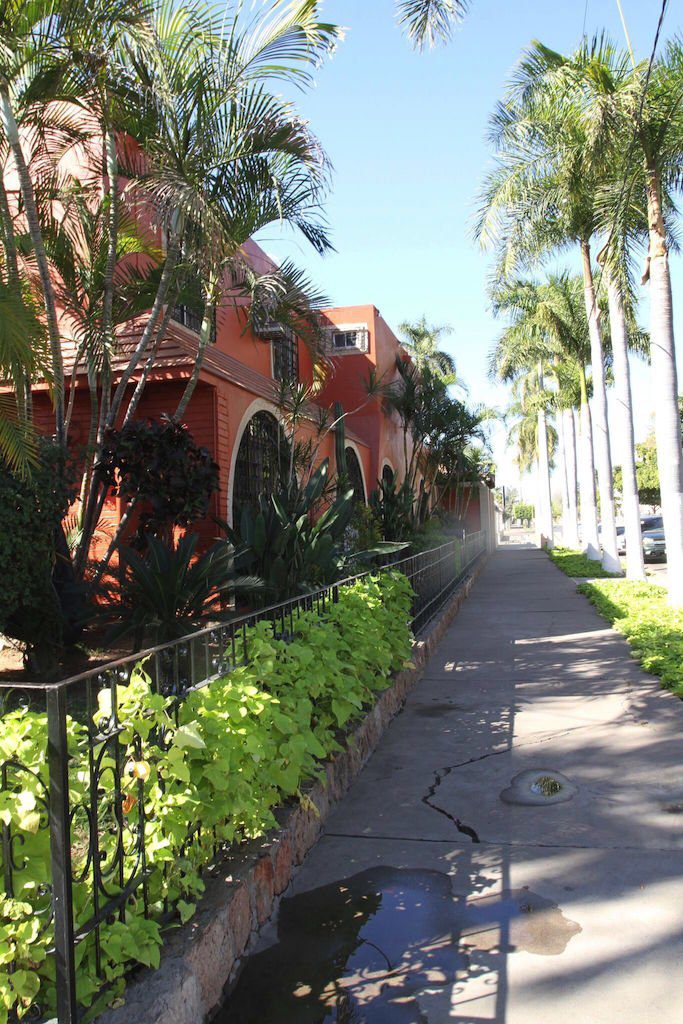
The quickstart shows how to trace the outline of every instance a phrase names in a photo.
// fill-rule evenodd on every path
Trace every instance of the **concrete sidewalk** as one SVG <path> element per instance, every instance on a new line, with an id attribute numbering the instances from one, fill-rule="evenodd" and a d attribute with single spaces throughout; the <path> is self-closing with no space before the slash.
<path id="1" fill-rule="evenodd" d="M 405 707 L 341 805 L 329 818 L 323 837 L 296 878 L 292 896 L 283 902 L 278 927 L 266 936 L 220 1021 L 337 1022 L 460 1024 L 677 1024 L 683 1020 L 683 705 L 638 669 L 626 646 L 541 551 L 503 548 L 492 558 Z M 533 806 L 502 800 L 513 779 L 528 769 L 535 776 L 559 772 L 566 780 L 556 802 Z"/>

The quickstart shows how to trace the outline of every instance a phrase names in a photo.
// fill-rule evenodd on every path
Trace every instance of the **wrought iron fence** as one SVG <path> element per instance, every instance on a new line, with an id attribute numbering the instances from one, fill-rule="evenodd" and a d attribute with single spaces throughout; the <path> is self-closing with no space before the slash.
<path id="1" fill-rule="evenodd" d="M 55 934 L 47 954 L 54 959 L 58 1024 L 76 1024 L 81 1014 L 76 987 L 77 947 L 89 937 L 96 970 L 106 988 L 103 964 L 102 926 L 115 920 L 125 922 L 132 900 L 142 906 L 145 917 L 150 914 L 146 852 L 147 820 L 143 777 L 137 780 L 137 799 L 123 793 L 125 747 L 133 751 L 133 761 L 140 761 L 141 737 L 124 724 L 119 713 L 119 699 L 136 666 L 143 660 L 154 692 L 172 698 L 176 716 L 181 702 L 192 692 L 248 663 L 250 630 L 256 623 L 266 621 L 277 639 L 295 635 L 297 618 L 304 612 L 315 611 L 322 617 L 343 589 L 363 577 L 364 573 L 302 596 L 196 632 L 170 644 L 143 651 L 54 684 L 34 684 L 21 686 L 21 699 L 33 709 L 45 711 L 47 759 L 41 770 L 11 756 L 0 762 L 0 800 L 28 793 L 27 806 L 33 817 L 28 832 L 17 829 L 0 814 L 1 851 L 5 898 L 12 899 L 23 886 L 22 875 L 28 871 L 35 880 L 32 914 L 42 934 Z M 480 531 L 385 566 L 404 573 L 413 587 L 412 629 L 417 635 L 439 610 L 486 548 L 486 534 Z M 214 836 L 201 836 L 201 825 L 187 821 L 187 844 L 200 841 L 213 846 L 213 855 L 220 853 Z M 87 881 L 92 905 L 74 908 L 74 888 Z M 0 700 L 17 705 L 17 685 L 0 680 Z M 44 1010 L 36 999 L 23 1019 L 40 1020 Z M 31 848 L 43 850 L 41 865 L 31 862 Z M 79 765 L 73 773 L 74 734 L 78 740 Z M 165 913 L 175 910 L 165 902 Z M 163 735 L 154 740 L 163 747 Z"/>

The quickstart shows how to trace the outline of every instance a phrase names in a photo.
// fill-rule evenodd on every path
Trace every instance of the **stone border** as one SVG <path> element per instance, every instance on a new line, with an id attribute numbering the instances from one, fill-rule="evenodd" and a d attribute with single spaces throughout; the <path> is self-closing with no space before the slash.
<path id="1" fill-rule="evenodd" d="M 263 926 L 271 918 L 299 866 L 320 837 L 325 820 L 367 762 L 393 718 L 402 708 L 408 695 L 419 680 L 426 663 L 463 604 L 487 559 L 484 555 L 462 581 L 444 609 L 428 623 L 429 634 L 413 643 L 412 660 L 414 667 L 402 670 L 395 678 L 393 685 L 379 694 L 376 704 L 350 731 L 345 748 L 326 763 L 324 779 L 308 786 L 304 803 L 276 810 L 280 827 L 260 839 L 241 844 L 235 852 L 222 860 L 215 878 L 208 880 L 206 890 L 191 921 L 170 933 L 162 949 L 160 968 L 142 971 L 127 985 L 124 1005 L 106 1011 L 98 1020 L 104 1024 L 201 1024 L 218 1008 L 226 987 L 234 983 Z"/>

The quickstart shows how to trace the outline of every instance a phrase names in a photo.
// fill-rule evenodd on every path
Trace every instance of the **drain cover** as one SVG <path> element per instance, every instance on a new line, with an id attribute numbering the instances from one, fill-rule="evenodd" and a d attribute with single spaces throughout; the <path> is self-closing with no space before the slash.
<path id="1" fill-rule="evenodd" d="M 558 771 L 543 768 L 526 770 L 513 778 L 510 786 L 501 792 L 500 796 L 503 802 L 531 806 L 540 806 L 565 802 L 571 799 L 577 791 L 577 787 Z"/>

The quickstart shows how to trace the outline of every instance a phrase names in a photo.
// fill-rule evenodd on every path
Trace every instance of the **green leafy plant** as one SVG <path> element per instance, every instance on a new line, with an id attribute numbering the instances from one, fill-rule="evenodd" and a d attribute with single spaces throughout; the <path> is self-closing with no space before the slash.
<path id="1" fill-rule="evenodd" d="M 66 622 L 56 573 L 58 558 L 58 530 L 72 498 L 65 472 L 63 452 L 51 442 L 41 441 L 38 447 L 38 464 L 33 467 L 30 477 L 22 478 L 0 463 L 0 572 L 3 582 L 0 592 L 0 632 L 23 642 L 35 651 L 41 664 L 51 662 L 61 644 Z"/>
<path id="2" fill-rule="evenodd" d="M 104 618 L 116 620 L 107 637 L 110 642 L 132 636 L 134 651 L 141 648 L 145 639 L 155 645 L 168 642 L 190 632 L 211 617 L 219 617 L 221 600 L 238 587 L 242 593 L 262 589 L 260 579 L 236 577 L 234 570 L 236 552 L 228 542 L 220 541 L 195 558 L 199 535 L 186 533 L 176 544 L 149 535 L 144 554 L 126 548 L 122 553 L 121 563 L 114 575 L 114 584 L 107 591 L 109 599 L 102 612 Z"/>
<path id="3" fill-rule="evenodd" d="M 218 487 L 218 467 L 207 449 L 198 446 L 186 426 L 164 414 L 159 421 L 131 422 L 119 430 L 111 428 L 106 433 L 98 468 L 104 482 L 131 505 L 142 503 L 135 545 L 142 547 L 150 534 L 167 536 L 173 526 L 186 527 L 206 515 L 211 497 Z"/>
<path id="4" fill-rule="evenodd" d="M 338 749 L 344 732 L 409 657 L 411 588 L 403 575 L 387 572 L 376 578 L 364 578 L 341 590 L 338 603 L 328 605 L 324 615 L 303 611 L 289 637 L 274 635 L 271 624 L 263 621 L 248 629 L 249 663 L 189 694 L 181 704 L 154 692 L 142 665 L 114 691 L 118 729 L 104 745 L 96 743 L 93 755 L 101 769 L 97 786 L 98 837 L 109 893 L 117 895 L 117 871 L 110 867 L 119 843 L 117 821 L 123 821 L 127 836 L 144 834 L 149 918 L 145 918 L 143 899 L 127 900 L 125 924 L 112 915 L 100 925 L 101 968 L 98 972 L 92 931 L 76 946 L 78 997 L 88 1010 L 85 1019 L 122 994 L 126 971 L 136 964 L 158 966 L 162 939 L 160 920 L 169 904 L 183 921 L 189 919 L 204 888 L 203 870 L 215 860 L 214 849 L 259 836 L 276 824 L 273 809 L 285 799 L 300 797 L 302 782 L 318 775 L 321 760 Z M 49 830 L 44 810 L 47 781 L 47 716 L 23 708 L 5 713 L 0 723 L 0 762 L 20 763 L 28 770 L 8 771 L 8 785 L 0 795 L 0 819 L 21 841 L 21 858 L 13 872 L 13 895 L 0 891 L 0 1024 L 6 1024 L 9 1012 L 27 1013 L 35 1001 L 48 1011 L 55 1006 L 54 963 L 48 952 L 55 940 L 44 883 L 50 879 Z M 73 895 L 76 929 L 83 928 L 93 913 L 93 882 L 88 840 L 90 722 L 67 716 L 69 786 L 72 820 Z M 105 732 L 114 707 L 111 688 L 101 689 L 93 723 Z M 134 844 L 124 849 L 125 878 L 138 857 Z M 113 767 L 124 766 L 117 784 Z"/>
<path id="5" fill-rule="evenodd" d="M 235 562 L 239 570 L 262 579 L 266 585 L 268 600 L 282 600 L 311 590 L 359 571 L 378 555 L 386 555 L 401 549 L 401 545 L 378 543 L 370 550 L 349 552 L 344 543 L 345 534 L 354 514 L 353 490 L 349 490 L 331 500 L 322 513 L 318 514 L 322 500 L 328 493 L 329 460 L 325 459 L 314 471 L 305 487 L 299 488 L 295 479 L 277 494 L 260 496 L 257 510 L 243 508 L 238 528 L 222 524 L 230 540 L 240 553 Z"/>
<path id="6" fill-rule="evenodd" d="M 596 560 L 589 559 L 583 552 L 559 547 L 546 551 L 549 557 L 566 575 L 572 577 L 613 578 L 616 574 L 604 570 L 600 562 Z"/>
<path id="7" fill-rule="evenodd" d="M 612 580 L 580 584 L 579 589 L 611 624 L 628 638 L 633 654 L 647 671 L 659 676 L 666 687 L 683 697 L 683 612 L 672 608 L 667 602 L 666 590 L 658 585 L 628 580 Z"/>
<path id="8" fill-rule="evenodd" d="M 535 520 L 535 507 L 532 503 L 517 501 L 512 508 L 512 518 L 520 521 L 528 526 Z"/>
<path id="9" fill-rule="evenodd" d="M 377 481 L 378 487 L 370 496 L 370 507 L 379 525 L 384 540 L 388 542 L 407 540 L 411 539 L 413 531 L 413 514 L 414 498 L 413 491 L 405 480 L 398 488 L 393 474 L 390 480 L 383 478 Z"/>

